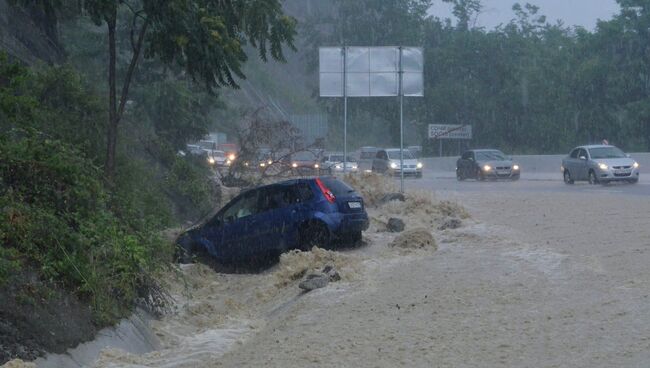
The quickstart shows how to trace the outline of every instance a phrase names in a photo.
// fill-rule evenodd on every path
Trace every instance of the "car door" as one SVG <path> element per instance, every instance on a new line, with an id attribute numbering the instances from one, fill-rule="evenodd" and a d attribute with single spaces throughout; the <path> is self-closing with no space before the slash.
<path id="1" fill-rule="evenodd" d="M 478 173 L 476 160 L 476 156 L 474 151 L 470 151 L 466 161 L 465 162 L 465 168 L 466 176 L 472 178 L 470 177 L 478 178 Z"/>
<path id="2" fill-rule="evenodd" d="M 254 232 L 254 237 L 260 252 L 266 252 L 274 250 L 285 250 L 285 242 L 283 238 L 284 229 L 288 217 L 285 210 L 286 204 L 284 191 L 286 186 L 276 185 L 262 188 L 259 193 L 258 197 L 259 205 L 259 212 L 252 223 L 254 227 L 250 231 Z"/>
<path id="3" fill-rule="evenodd" d="M 586 149 L 580 148 L 578 153 L 578 157 L 576 161 L 576 167 L 575 172 L 576 170 L 578 180 L 586 180 L 588 176 L 588 163 L 589 157 Z"/>
<path id="4" fill-rule="evenodd" d="M 469 159 L 471 155 L 472 151 L 467 151 L 462 154 L 462 155 L 458 162 L 458 168 L 460 172 L 463 177 L 467 177 L 471 175 L 468 169 L 468 168 L 470 164 Z"/>
<path id="5" fill-rule="evenodd" d="M 223 212 L 222 239 L 222 258 L 227 261 L 240 261 L 248 258 L 260 250 L 255 238 L 257 235 L 254 230 L 258 209 L 258 190 L 252 190 L 245 193 L 235 202 Z"/>

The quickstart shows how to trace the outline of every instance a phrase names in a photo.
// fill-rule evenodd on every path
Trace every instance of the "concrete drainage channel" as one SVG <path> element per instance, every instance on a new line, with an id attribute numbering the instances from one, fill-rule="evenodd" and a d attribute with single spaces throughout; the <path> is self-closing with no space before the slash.
<path id="1" fill-rule="evenodd" d="M 130 318 L 124 319 L 116 326 L 103 329 L 98 332 L 94 340 L 81 344 L 75 348 L 69 349 L 66 353 L 60 354 L 49 354 L 34 361 L 37 367 L 42 368 L 74 368 L 91 366 L 98 358 L 102 350 L 108 347 L 113 348 L 120 349 L 133 354 L 141 354 L 153 351 L 160 348 L 160 344 L 157 338 L 149 326 L 152 317 L 142 310 L 138 310 Z"/>

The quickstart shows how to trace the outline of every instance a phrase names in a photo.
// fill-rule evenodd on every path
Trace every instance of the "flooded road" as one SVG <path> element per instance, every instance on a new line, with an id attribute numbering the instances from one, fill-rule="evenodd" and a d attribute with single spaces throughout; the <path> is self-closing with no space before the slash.
<path id="1" fill-rule="evenodd" d="M 650 233 L 645 224 L 650 215 L 650 199 L 606 193 L 577 195 L 568 193 L 485 191 L 440 191 L 433 195 L 412 190 L 413 195 L 406 203 L 392 202 L 369 211 L 372 219 L 363 247 L 335 252 L 321 250 L 284 256 L 281 264 L 258 275 L 222 274 L 200 264 L 183 266 L 166 280 L 176 301 L 175 312 L 158 321 L 151 321 L 151 329 L 160 343 L 160 349 L 146 354 L 131 354 L 119 349 L 104 349 L 93 367 L 299 367 L 310 366 L 329 367 L 356 366 L 360 367 L 431 366 L 476 367 L 530 366 L 557 367 L 640 367 L 650 363 L 650 270 Z M 398 235 L 383 231 L 388 217 L 404 218 L 407 229 L 425 228 L 435 236 L 437 247 L 396 249 L 389 245 Z M 305 274 L 332 264 L 341 274 L 342 280 L 306 294 L 296 286 Z M 463 219 L 458 229 L 439 229 L 447 218 L 465 216 L 455 203 L 462 204 L 472 217 Z"/>

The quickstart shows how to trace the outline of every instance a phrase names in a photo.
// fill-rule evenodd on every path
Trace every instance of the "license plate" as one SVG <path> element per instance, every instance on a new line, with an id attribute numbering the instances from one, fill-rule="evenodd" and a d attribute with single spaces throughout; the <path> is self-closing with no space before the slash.
<path id="1" fill-rule="evenodd" d="M 348 202 L 349 207 L 352 209 L 358 209 L 362 208 L 362 206 L 361 202 Z"/>
<path id="2" fill-rule="evenodd" d="M 623 175 L 627 174 L 631 174 L 631 170 L 615 170 L 615 174 L 623 174 Z"/>

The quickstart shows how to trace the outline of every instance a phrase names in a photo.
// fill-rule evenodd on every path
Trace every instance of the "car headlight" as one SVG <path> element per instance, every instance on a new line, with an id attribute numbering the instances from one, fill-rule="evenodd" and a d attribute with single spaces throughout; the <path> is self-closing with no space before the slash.
<path id="1" fill-rule="evenodd" d="M 297 163 L 292 163 L 292 165 L 290 165 L 294 168 L 297 168 L 298 167 Z"/>
<path id="2" fill-rule="evenodd" d="M 419 161 L 416 165 L 416 166 L 418 169 L 422 169 L 423 168 L 423 164 L 420 162 Z"/>
<path id="3" fill-rule="evenodd" d="M 487 165 L 484 165 L 483 168 L 484 171 L 490 171 L 492 169 L 491 166 Z"/>
<path id="4" fill-rule="evenodd" d="M 336 169 L 341 169 L 342 167 L 342 165 L 338 164 L 336 165 L 335 166 Z"/>
<path id="5" fill-rule="evenodd" d="M 520 169 L 519 165 L 514 165 L 513 168 L 513 170 L 518 171 Z"/>
<path id="6" fill-rule="evenodd" d="M 634 167 L 632 168 L 636 168 L 635 169 L 639 167 L 639 166 L 638 162 L 634 162 L 632 166 Z"/>
<path id="7" fill-rule="evenodd" d="M 213 157 L 209 157 L 208 159 L 208 163 L 211 164 L 215 164 L 216 161 L 215 160 Z"/>
<path id="8" fill-rule="evenodd" d="M 267 163 L 269 165 L 270 165 L 274 162 L 272 160 L 268 160 Z"/>
<path id="9" fill-rule="evenodd" d="M 236 156 L 235 154 L 230 154 L 228 157 L 229 160 L 234 161 L 236 157 Z"/>
<path id="10" fill-rule="evenodd" d="M 395 163 L 390 163 L 390 167 L 393 169 L 397 169 L 398 165 Z"/>
<path id="11" fill-rule="evenodd" d="M 602 170 L 607 170 L 608 168 L 608 166 L 606 164 L 602 163 L 601 163 L 597 166 Z"/>
<path id="12" fill-rule="evenodd" d="M 226 159 L 226 165 L 230 165 L 232 162 L 232 161 L 228 159 L 227 161 Z"/>
<path id="13" fill-rule="evenodd" d="M 354 164 L 350 167 L 353 169 L 358 169 L 358 165 Z"/>
<path id="14" fill-rule="evenodd" d="M 319 168 L 319 164 L 315 164 L 314 167 L 314 168 L 318 169 Z"/>
<path id="15" fill-rule="evenodd" d="M 261 164 L 260 162 L 260 167 L 265 167 L 266 165 L 263 161 Z"/>

